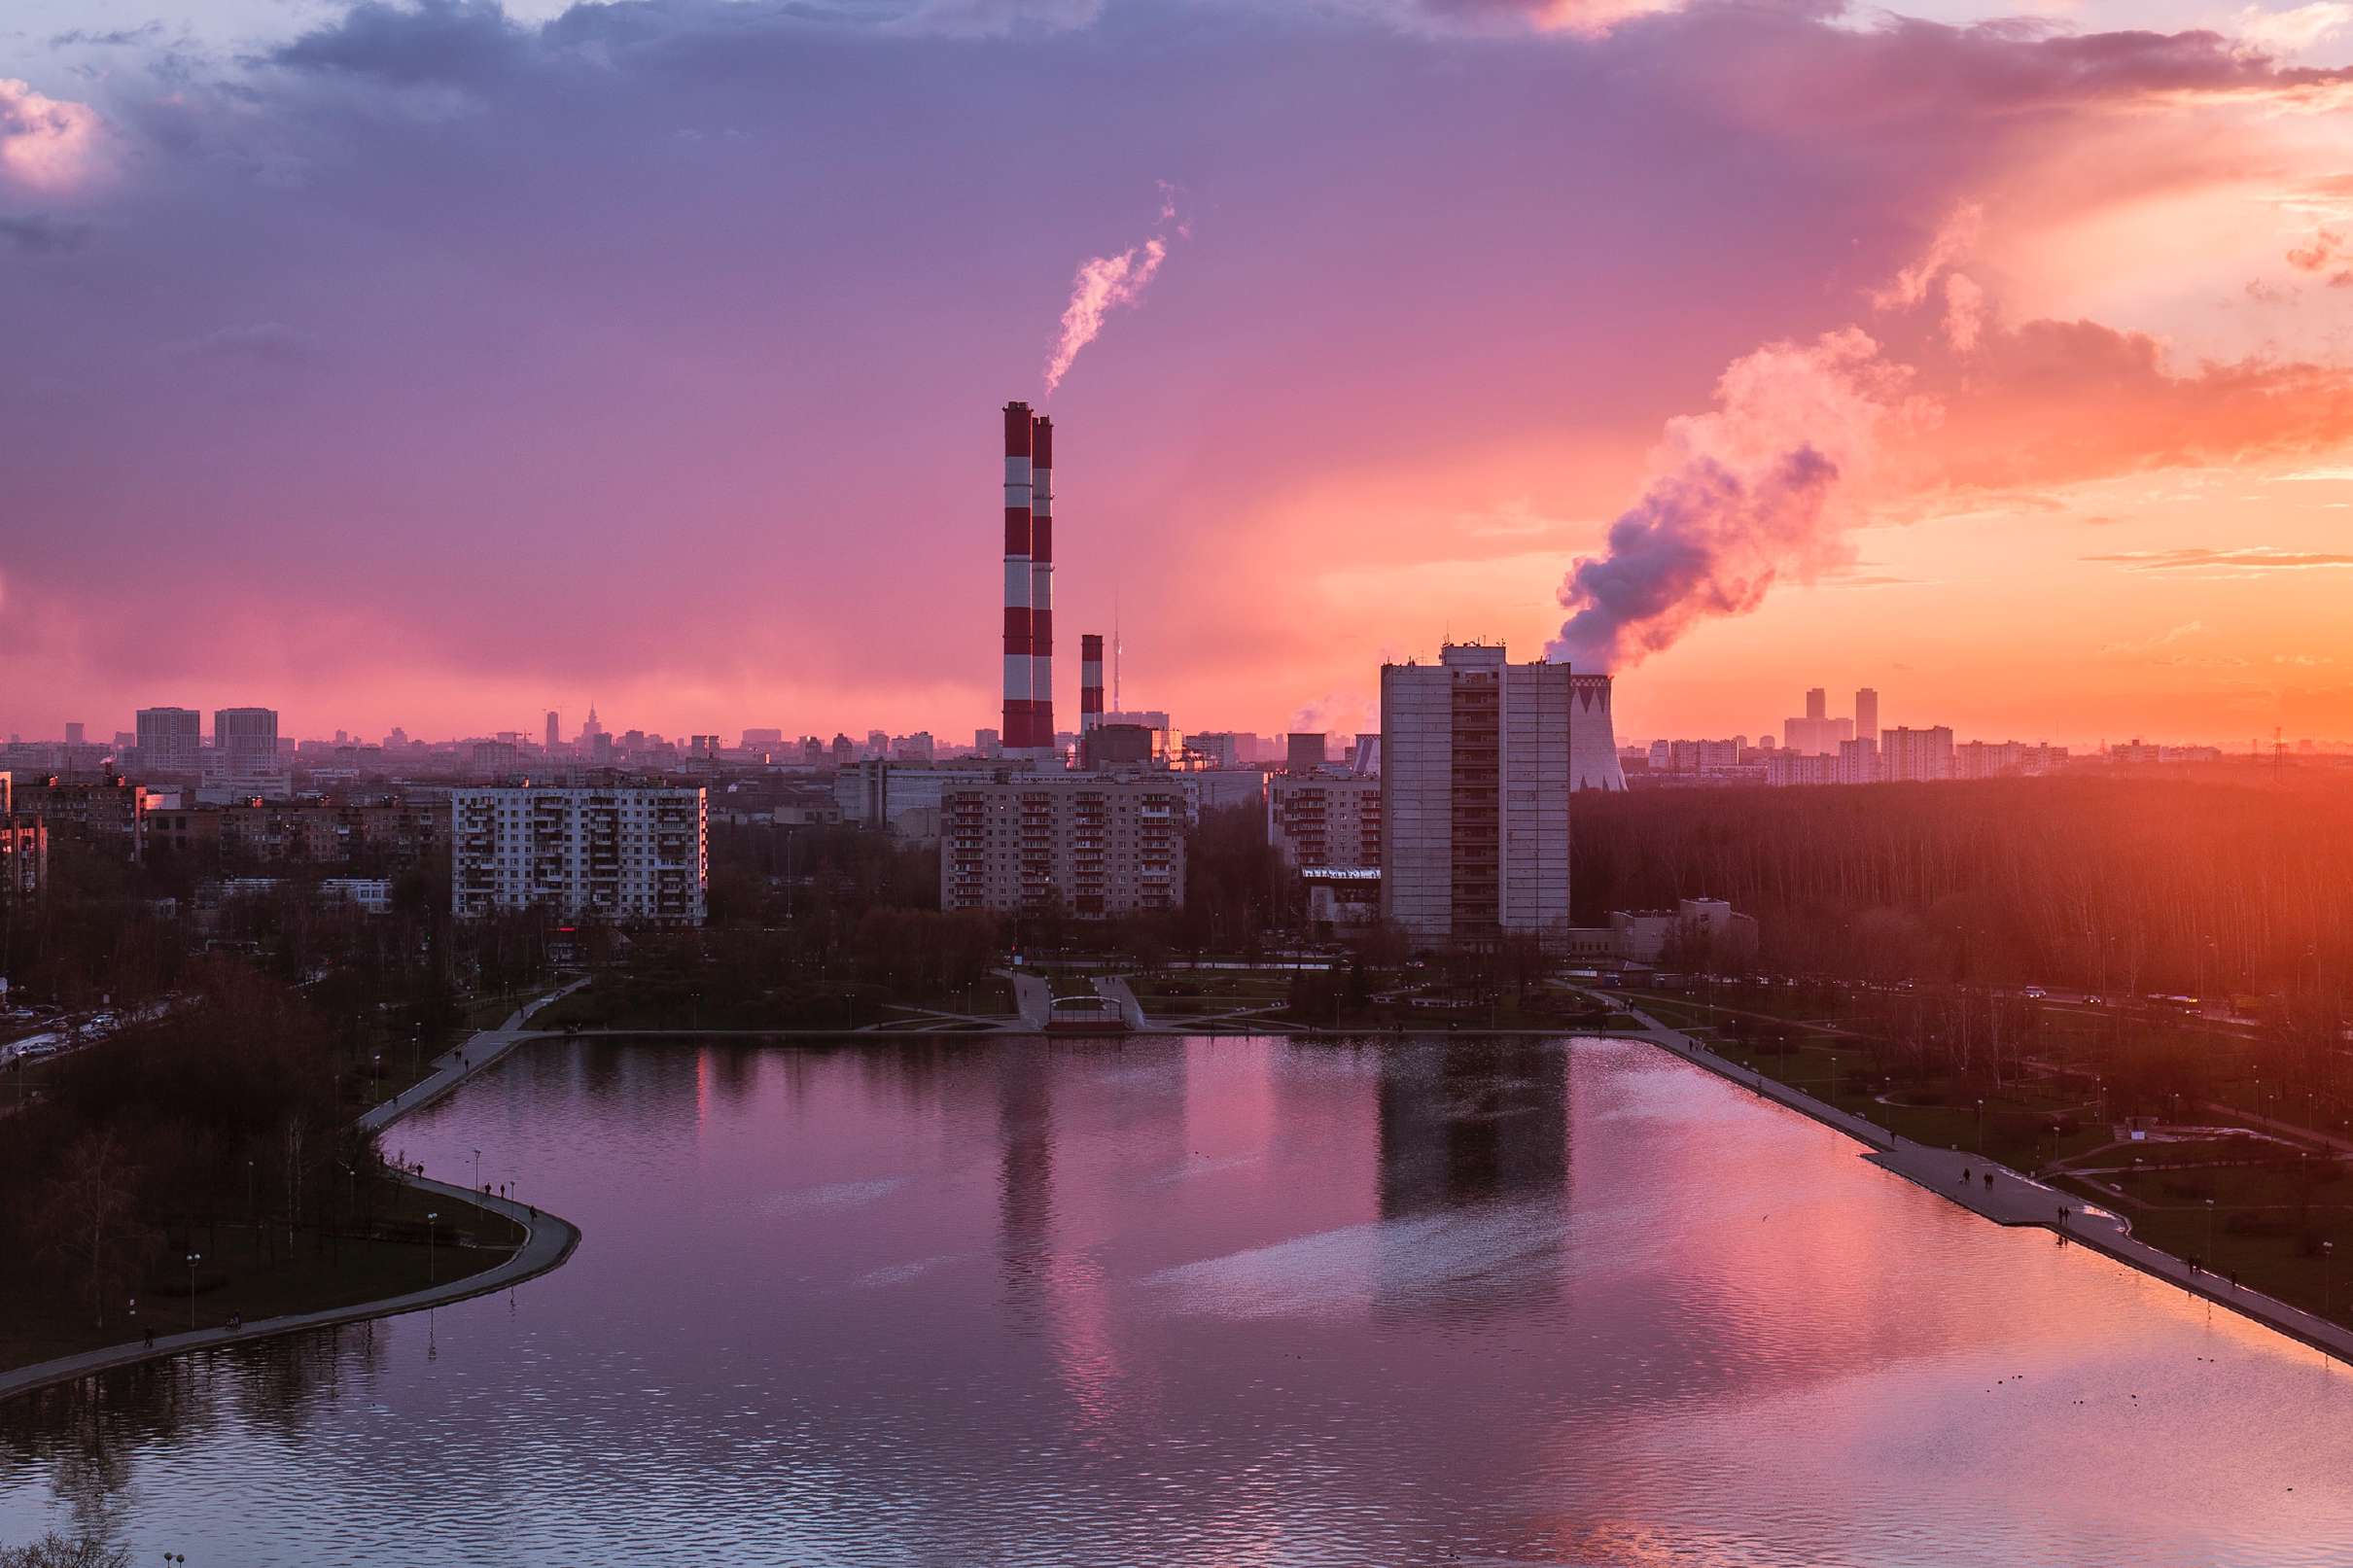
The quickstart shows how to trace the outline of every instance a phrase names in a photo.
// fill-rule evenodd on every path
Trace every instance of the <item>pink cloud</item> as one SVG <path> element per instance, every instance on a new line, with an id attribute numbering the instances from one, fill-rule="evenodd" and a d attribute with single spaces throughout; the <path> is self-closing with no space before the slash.
<path id="1" fill-rule="evenodd" d="M 48 97 L 18 79 L 0 78 L 0 178 L 37 192 L 53 193 L 70 191 L 84 184 L 96 170 L 100 159 L 101 119 L 88 104 Z"/>

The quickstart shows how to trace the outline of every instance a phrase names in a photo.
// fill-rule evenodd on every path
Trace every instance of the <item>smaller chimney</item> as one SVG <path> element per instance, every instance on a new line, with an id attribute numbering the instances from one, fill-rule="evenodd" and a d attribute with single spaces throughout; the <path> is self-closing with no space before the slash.
<path id="1" fill-rule="evenodd" d="M 1105 712 L 1103 671 L 1104 637 L 1099 634 L 1083 634 L 1081 644 L 1080 731 L 1082 736 L 1101 725 Z"/>

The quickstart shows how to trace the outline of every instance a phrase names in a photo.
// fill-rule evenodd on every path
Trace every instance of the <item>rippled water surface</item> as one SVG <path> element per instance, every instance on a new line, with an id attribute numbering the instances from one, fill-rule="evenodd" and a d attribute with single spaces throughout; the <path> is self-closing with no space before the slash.
<path id="1" fill-rule="evenodd" d="M 506 1180 L 582 1224 L 586 1240 L 566 1268 L 515 1291 L 423 1314 L 128 1373 L 0 1411 L 0 1543 L 77 1523 L 106 1527 L 142 1562 L 185 1551 L 192 1565 L 780 1563 L 2340 1564 L 2353 1560 L 2353 1380 L 2317 1355 L 2038 1231 L 2002 1231 L 1859 1161 L 1857 1145 L 1639 1044 L 1463 1041 L 1346 1046 L 1173 1039 L 1103 1045 L 959 1041 L 837 1051 L 547 1043 L 516 1057 L 387 1137 L 441 1176 Z"/>

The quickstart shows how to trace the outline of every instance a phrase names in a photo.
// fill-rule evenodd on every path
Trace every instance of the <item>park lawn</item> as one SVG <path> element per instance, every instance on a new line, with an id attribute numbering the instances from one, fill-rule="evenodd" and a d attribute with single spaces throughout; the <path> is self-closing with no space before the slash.
<path id="1" fill-rule="evenodd" d="M 2216 1201 L 2210 1216 L 2205 1202 L 2157 1197 L 2151 1203 L 2120 1202 L 2113 1194 L 2079 1178 L 2060 1176 L 2058 1183 L 2125 1217 L 2136 1238 L 2181 1258 L 2198 1257 L 2203 1267 L 2225 1275 L 2235 1272 L 2243 1285 L 2340 1323 L 2353 1323 L 2353 1298 L 2348 1295 L 2348 1269 L 2353 1267 L 2353 1193 L 2343 1181 L 2321 1188 L 2300 1222 L 2295 1207 L 2280 1208 L 2282 1184 L 2275 1175 L 2251 1167 L 2223 1166 L 2210 1172 Z M 2254 1233 L 2230 1230 L 2232 1217 L 2253 1217 L 2275 1230 Z M 2156 1189 L 2156 1174 L 2116 1181 L 2126 1192 Z M 2334 1243 L 2334 1253 L 2321 1250 L 2322 1240 Z"/>
<path id="2" fill-rule="evenodd" d="M 165 1335 L 192 1327 L 186 1252 L 198 1251 L 193 1326 L 221 1327 L 234 1312 L 250 1324 L 270 1316 L 369 1303 L 477 1273 L 504 1262 L 522 1238 L 522 1230 L 504 1218 L 440 1196 L 403 1186 L 389 1190 L 378 1223 L 407 1227 L 417 1238 L 364 1240 L 299 1232 L 290 1252 L 283 1227 L 197 1223 L 191 1234 L 174 1225 L 135 1292 L 139 1311 L 128 1316 L 125 1299 L 106 1303 L 106 1324 L 99 1328 L 87 1296 L 64 1299 L 20 1282 L 15 1272 L 0 1271 L 0 1371 L 62 1355 L 139 1341 L 147 1325 Z M 439 1211 L 438 1242 L 429 1248 L 424 1238 L 425 1214 Z"/>

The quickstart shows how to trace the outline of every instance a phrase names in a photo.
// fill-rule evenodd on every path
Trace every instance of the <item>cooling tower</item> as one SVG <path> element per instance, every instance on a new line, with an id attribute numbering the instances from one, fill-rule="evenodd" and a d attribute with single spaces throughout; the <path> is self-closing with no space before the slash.
<path id="1" fill-rule="evenodd" d="M 1571 674 L 1572 703 L 1570 713 L 1570 789 L 1623 790 L 1627 787 L 1618 757 L 1611 713 L 1612 677 L 1608 675 Z"/>

